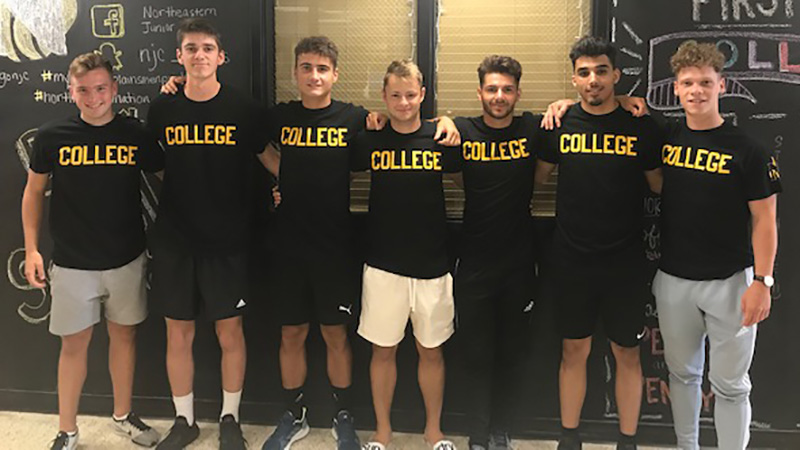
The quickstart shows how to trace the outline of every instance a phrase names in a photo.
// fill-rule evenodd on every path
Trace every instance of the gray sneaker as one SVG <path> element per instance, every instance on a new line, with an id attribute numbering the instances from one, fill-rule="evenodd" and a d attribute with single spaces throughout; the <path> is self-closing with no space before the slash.
<path id="1" fill-rule="evenodd" d="M 309 433 L 310 429 L 306 417 L 307 408 L 303 406 L 301 417 L 298 418 L 293 415 L 291 411 L 286 411 L 280 419 L 276 428 L 272 434 L 262 446 L 262 450 L 290 450 L 293 443 L 303 438 Z"/>
<path id="2" fill-rule="evenodd" d="M 337 442 L 337 450 L 359 450 L 361 447 L 360 441 L 356 433 L 354 426 L 354 421 L 352 415 L 346 410 L 340 410 L 333 419 L 332 433 Z"/>
<path id="3" fill-rule="evenodd" d="M 506 432 L 492 432 L 489 437 L 488 450 L 513 450 L 513 447 L 511 445 L 511 440 Z"/>
<path id="4" fill-rule="evenodd" d="M 135 413 L 130 412 L 127 418 L 121 421 L 116 420 L 112 417 L 111 427 L 115 433 L 121 436 L 126 437 L 136 444 L 145 447 L 153 447 L 158 443 L 161 437 L 157 431 L 143 422 Z"/>
<path id="5" fill-rule="evenodd" d="M 51 444 L 50 450 L 76 450 L 78 443 L 78 435 L 77 431 L 72 437 L 63 431 L 59 431 L 56 437 Z"/>

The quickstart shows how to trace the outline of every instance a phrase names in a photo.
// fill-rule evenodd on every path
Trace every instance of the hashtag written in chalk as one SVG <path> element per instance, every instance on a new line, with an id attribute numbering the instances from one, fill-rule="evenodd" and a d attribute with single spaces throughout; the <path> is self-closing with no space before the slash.
<path id="1" fill-rule="evenodd" d="M 36 90 L 34 93 L 34 95 L 35 101 L 40 102 L 38 101 L 43 101 L 44 97 L 44 92 L 40 90 Z"/>
<path id="2" fill-rule="evenodd" d="M 48 70 L 46 70 L 41 73 L 42 80 L 46 82 L 52 80 L 53 76 L 52 72 Z"/>

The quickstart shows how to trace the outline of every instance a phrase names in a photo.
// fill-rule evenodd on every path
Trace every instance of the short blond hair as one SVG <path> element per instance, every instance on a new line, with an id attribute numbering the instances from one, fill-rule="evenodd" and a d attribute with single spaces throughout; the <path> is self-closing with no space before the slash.
<path id="1" fill-rule="evenodd" d="M 683 69 L 689 67 L 711 67 L 718 73 L 722 72 L 726 59 L 723 53 L 712 43 L 699 43 L 694 40 L 687 40 L 682 43 L 670 60 L 671 68 L 675 76 Z"/>
<path id="2" fill-rule="evenodd" d="M 100 55 L 92 52 L 77 55 L 69 65 L 68 74 L 69 79 L 80 76 L 92 70 L 100 68 L 105 69 L 113 80 L 113 70 L 109 61 L 108 61 Z"/>
<path id="3" fill-rule="evenodd" d="M 385 90 L 389 79 L 392 74 L 400 78 L 415 79 L 418 81 L 420 88 L 423 84 L 423 75 L 416 63 L 409 59 L 405 59 L 401 60 L 396 60 L 391 62 L 386 71 L 383 81 L 383 89 Z"/>

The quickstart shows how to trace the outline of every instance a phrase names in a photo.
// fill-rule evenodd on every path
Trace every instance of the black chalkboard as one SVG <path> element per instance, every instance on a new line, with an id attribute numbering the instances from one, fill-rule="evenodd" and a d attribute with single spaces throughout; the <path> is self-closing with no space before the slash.
<path id="1" fill-rule="evenodd" d="M 780 239 L 771 317 L 759 327 L 756 354 L 751 373 L 753 388 L 753 432 L 771 430 L 791 430 L 797 432 L 800 427 L 800 393 L 797 384 L 800 379 L 800 358 L 798 354 L 800 307 L 794 298 L 800 291 L 800 284 L 793 274 L 799 268 L 797 225 L 800 218 L 792 206 L 798 195 L 797 178 L 793 175 L 800 167 L 800 160 L 792 149 L 800 143 L 800 131 L 797 126 L 800 115 L 800 21 L 798 5 L 786 0 L 720 0 L 611 0 L 604 2 L 602 14 L 608 18 L 606 30 L 595 30 L 595 34 L 607 34 L 619 50 L 618 65 L 624 74 L 616 92 L 645 97 L 652 112 L 666 118 L 681 118 L 682 114 L 678 100 L 673 93 L 669 58 L 685 39 L 716 43 L 727 59 L 725 70 L 727 91 L 721 98 L 720 108 L 725 119 L 738 125 L 776 153 L 782 171 L 784 191 L 779 197 L 779 219 Z M 648 333 L 644 345 L 650 348 L 643 353 L 645 386 L 642 414 L 644 422 L 671 423 L 666 367 L 663 357 L 663 344 L 659 339 L 656 304 L 652 301 L 648 308 Z M 644 206 L 650 222 L 644 236 L 649 258 L 655 267 L 659 254 L 659 231 L 657 223 L 660 207 L 658 198 L 649 198 Z M 713 420 L 713 395 L 706 380 L 703 387 L 704 395 L 703 424 L 710 425 Z"/>

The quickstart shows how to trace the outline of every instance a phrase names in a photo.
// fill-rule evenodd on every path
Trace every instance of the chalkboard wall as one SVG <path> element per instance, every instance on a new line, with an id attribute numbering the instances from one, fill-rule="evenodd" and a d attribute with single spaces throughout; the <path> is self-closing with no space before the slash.
<path id="1" fill-rule="evenodd" d="M 37 126 L 49 120 L 76 113 L 66 89 L 66 67 L 73 56 L 96 49 L 115 63 L 120 86 L 117 109 L 143 119 L 165 76 L 176 73 L 174 25 L 182 18 L 200 16 L 213 20 L 221 30 L 229 62 L 220 71 L 221 80 L 251 91 L 258 98 L 270 98 L 268 74 L 261 68 L 271 66 L 269 14 L 272 3 L 253 0 L 195 2 L 190 0 L 103 2 L 90 0 L 38 1 L 0 0 L 0 146 L 5 149 L 0 155 L 0 254 L 7 255 L 7 276 L 0 285 L 0 410 L 56 412 L 56 367 L 60 341 L 46 331 L 50 302 L 49 291 L 32 290 L 22 276 L 23 246 L 19 209 L 31 139 Z M 594 2 L 595 33 L 613 39 L 621 50 L 618 64 L 624 75 L 617 92 L 645 96 L 655 115 L 680 116 L 671 91 L 667 59 L 684 38 L 716 42 L 729 58 L 729 93 L 721 102 L 723 114 L 773 148 L 779 156 L 785 192 L 779 202 L 781 234 L 772 317 L 761 327 L 753 370 L 754 444 L 777 448 L 800 448 L 800 329 L 799 280 L 794 278 L 798 246 L 798 214 L 791 208 L 798 191 L 793 173 L 800 164 L 792 149 L 800 140 L 797 122 L 800 117 L 800 23 L 790 0 L 648 0 L 599 0 Z M 528 342 L 522 343 L 518 414 L 514 431 L 526 436 L 554 437 L 559 430 L 557 380 L 560 344 L 553 328 L 553 297 L 547 280 L 549 243 L 553 220 L 539 219 L 530 223 L 540 245 L 541 284 Z M 278 355 L 279 327 L 270 313 L 269 287 L 263 283 L 272 235 L 265 233 L 253 243 L 252 280 L 260 299 L 245 320 L 249 359 L 242 414 L 244 422 L 273 422 L 280 413 Z M 645 378 L 641 430 L 642 442 L 672 443 L 669 388 L 653 300 L 648 308 L 648 331 L 642 347 Z M 172 413 L 165 367 L 165 336 L 163 320 L 154 314 L 139 329 L 135 406 L 142 414 L 169 417 Z M 584 427 L 590 439 L 613 440 L 617 434 L 613 387 L 613 361 L 606 343 L 598 339 L 589 366 L 589 389 L 584 410 Z M 198 327 L 195 349 L 196 365 L 195 395 L 199 417 L 214 418 L 220 409 L 219 350 L 210 323 Z M 414 347 L 404 342 L 399 351 L 399 374 L 394 417 L 397 430 L 422 430 L 422 403 L 416 384 Z M 105 333 L 95 333 L 81 412 L 108 415 L 111 403 Z M 312 425 L 328 426 L 332 406 L 328 398 L 324 347 L 318 333 L 312 332 L 309 343 L 309 377 L 307 389 Z M 450 432 L 465 433 L 465 398 L 470 395 L 460 382 L 458 335 L 445 349 L 449 362 L 444 425 Z M 369 346 L 354 334 L 354 390 L 359 428 L 373 426 L 368 377 Z M 659 254 L 658 229 L 659 199 L 650 197 L 643 205 L 650 222 L 643 235 L 654 268 Z M 141 191 L 146 220 L 151 224 L 156 204 L 157 182 L 146 178 Z M 705 384 L 704 442 L 713 442 L 712 415 L 713 397 Z M 451 249 L 457 249 L 459 223 L 451 223 Z M 44 256 L 51 252 L 46 226 L 41 237 Z M 27 14 L 22 3 L 40 4 Z M 358 227 L 364 227 L 364 216 L 358 216 Z M 267 217 L 261 225 L 270 230 Z"/>

